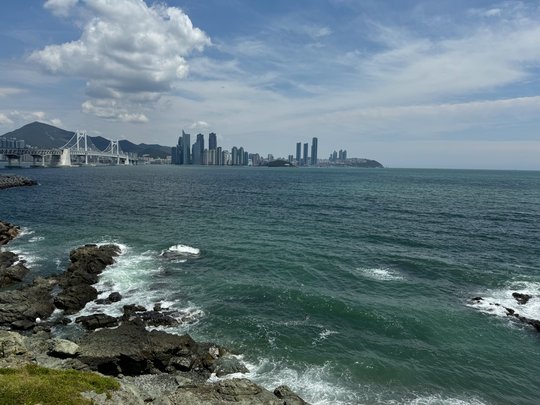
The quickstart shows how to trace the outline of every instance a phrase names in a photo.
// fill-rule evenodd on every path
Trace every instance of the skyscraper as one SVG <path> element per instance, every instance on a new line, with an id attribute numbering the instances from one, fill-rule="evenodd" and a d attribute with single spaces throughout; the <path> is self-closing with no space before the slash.
<path id="1" fill-rule="evenodd" d="M 196 142 L 193 144 L 192 151 L 192 164 L 196 165 L 200 165 L 203 164 L 204 141 L 204 136 L 203 134 L 199 134 L 198 133 Z"/>
<path id="2" fill-rule="evenodd" d="M 301 163 L 301 142 L 297 142 L 296 145 L 296 160 L 298 165 L 302 164 Z"/>
<path id="3" fill-rule="evenodd" d="M 304 143 L 303 148 L 303 165 L 307 166 L 308 164 L 308 151 L 309 145 L 308 143 Z"/>
<path id="4" fill-rule="evenodd" d="M 182 130 L 182 163 L 180 164 L 189 164 L 191 163 L 190 154 L 191 145 L 190 138 L 190 134 L 186 133 Z"/>
<path id="5" fill-rule="evenodd" d="M 217 149 L 217 139 L 216 134 L 212 132 L 212 133 L 209 134 L 209 141 L 208 148 L 209 150 L 213 150 Z"/>
<path id="6" fill-rule="evenodd" d="M 311 165 L 317 165 L 318 159 L 317 160 L 318 144 L 318 138 L 314 137 L 313 137 L 312 141 L 311 152 Z"/>

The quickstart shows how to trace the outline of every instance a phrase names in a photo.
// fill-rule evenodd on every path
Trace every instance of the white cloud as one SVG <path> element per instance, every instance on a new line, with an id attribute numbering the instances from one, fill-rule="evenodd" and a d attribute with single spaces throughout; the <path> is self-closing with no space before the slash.
<path id="1" fill-rule="evenodd" d="M 155 102 L 161 94 L 169 92 L 177 81 L 186 77 L 189 67 L 186 57 L 194 51 L 201 51 L 210 44 L 210 40 L 204 32 L 193 26 L 188 16 L 178 8 L 155 4 L 149 8 L 143 0 L 87 0 L 83 3 L 79 3 L 89 17 L 84 26 L 80 39 L 59 45 L 50 45 L 41 50 L 32 53 L 30 59 L 38 63 L 48 72 L 58 75 L 77 77 L 87 80 L 87 94 L 91 99 L 83 109 L 88 112 L 99 112 L 99 116 L 110 118 L 108 114 L 104 114 L 101 106 L 112 99 L 117 100 L 115 104 L 116 108 L 122 103 L 124 109 L 133 107 L 132 103 Z M 125 121 L 144 121 L 144 114 L 121 113 Z M 51 10 L 71 10 L 60 6 L 68 3 L 58 1 L 49 3 Z"/>
<path id="2" fill-rule="evenodd" d="M 61 17 L 67 17 L 72 8 L 77 4 L 78 0 L 47 0 L 44 5 L 44 8 L 48 9 L 55 15 Z"/>
<path id="3" fill-rule="evenodd" d="M 63 124 L 62 120 L 58 118 L 55 118 L 50 120 L 51 124 L 57 127 L 61 127 Z"/>
<path id="4" fill-rule="evenodd" d="M 96 99 L 98 100 L 87 100 L 82 105 L 82 110 L 84 113 L 91 114 L 101 118 L 113 121 L 136 123 L 147 123 L 148 119 L 144 114 L 138 113 L 130 113 L 127 109 L 123 108 L 120 102 L 116 100 Z"/>
<path id="5" fill-rule="evenodd" d="M 6 114 L 2 113 L 0 113 L 0 125 L 12 124 L 13 122 Z"/>
<path id="6" fill-rule="evenodd" d="M 24 90 L 23 89 L 15 88 L 0 88 L 0 97 L 7 97 L 7 96 L 19 94 L 24 92 Z"/>
<path id="7" fill-rule="evenodd" d="M 189 127 L 191 129 L 205 129 L 210 127 L 210 126 L 207 122 L 203 121 L 195 121 L 197 122 L 193 122 Z"/>

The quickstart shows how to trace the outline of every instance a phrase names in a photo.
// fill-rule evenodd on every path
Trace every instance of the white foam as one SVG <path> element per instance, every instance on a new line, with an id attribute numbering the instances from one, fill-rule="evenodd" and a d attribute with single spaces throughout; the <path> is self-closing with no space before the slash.
<path id="1" fill-rule="evenodd" d="M 17 236 L 18 237 L 22 237 L 32 235 L 36 232 L 35 231 L 30 229 L 31 228 L 26 227 L 22 227 L 19 232 Z"/>
<path id="2" fill-rule="evenodd" d="M 468 303 L 467 305 L 478 309 L 483 312 L 499 316 L 506 317 L 508 313 L 505 308 L 513 309 L 519 315 L 532 319 L 540 320 L 540 282 L 522 281 L 513 281 L 508 283 L 502 288 L 493 290 L 489 290 L 483 293 L 478 294 L 483 300 Z M 517 300 L 511 295 L 515 292 L 532 296 L 526 304 L 519 304 Z"/>
<path id="3" fill-rule="evenodd" d="M 262 359 L 258 364 L 254 364 L 244 361 L 243 356 L 234 356 L 243 361 L 249 371 L 246 373 L 236 373 L 220 377 L 212 375 L 209 381 L 218 381 L 223 379 L 238 378 L 248 378 L 261 385 L 271 391 L 281 385 L 285 384 L 307 401 L 314 405 L 332 404 L 339 405 L 347 405 L 359 403 L 359 393 L 342 386 L 328 382 L 332 379 L 330 367 L 328 363 L 322 366 L 310 366 L 301 371 L 293 369 L 280 362 L 274 362 L 269 359 Z"/>
<path id="4" fill-rule="evenodd" d="M 161 254 L 163 256 L 169 254 L 185 256 L 196 256 L 200 255 L 200 249 L 186 245 L 180 244 L 176 244 L 163 251 Z"/>
<path id="5" fill-rule="evenodd" d="M 40 242 L 38 241 L 42 241 L 46 238 L 42 236 L 35 236 L 31 238 L 30 237 L 29 242 L 31 243 Z"/>
<path id="6" fill-rule="evenodd" d="M 394 281 L 403 280 L 403 276 L 402 276 L 394 270 L 386 268 L 356 268 L 363 276 L 376 280 L 381 281 Z"/>
<path id="7" fill-rule="evenodd" d="M 318 337 L 313 340 L 312 345 L 314 346 L 325 340 L 330 336 L 339 333 L 336 331 L 331 330 L 327 329 L 325 329 L 320 332 Z"/>
<path id="8" fill-rule="evenodd" d="M 194 325 L 204 316 L 204 311 L 192 303 L 187 303 L 187 306 L 183 306 L 178 302 L 166 300 L 162 290 L 148 288 L 153 278 L 163 272 L 163 267 L 156 265 L 156 251 L 147 251 L 140 253 L 134 251 L 126 245 L 116 242 L 104 242 L 97 245 L 100 246 L 113 243 L 120 247 L 121 254 L 116 258 L 116 262 L 100 274 L 98 282 L 93 286 L 100 292 L 97 299 L 106 299 L 111 292 L 118 292 L 123 296 L 120 301 L 107 304 L 98 304 L 92 301 L 88 303 L 80 312 L 72 316 L 73 319 L 79 316 L 97 313 L 102 313 L 119 318 L 123 313 L 123 306 L 130 304 L 141 305 L 151 311 L 158 302 L 163 310 L 170 311 L 170 315 L 177 319 L 180 325 L 173 328 L 171 332 L 185 333 L 185 329 Z"/>
<path id="9" fill-rule="evenodd" d="M 412 405 L 485 405 L 486 403 L 478 399 L 474 398 L 460 399 L 462 398 L 446 398 L 440 395 L 431 395 L 429 396 L 422 396 L 414 399 L 408 403 Z"/>

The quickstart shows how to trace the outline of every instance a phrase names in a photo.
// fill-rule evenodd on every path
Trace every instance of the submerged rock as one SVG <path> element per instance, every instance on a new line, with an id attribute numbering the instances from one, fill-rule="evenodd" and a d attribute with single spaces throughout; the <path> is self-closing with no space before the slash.
<path id="1" fill-rule="evenodd" d="M 514 292 L 512 295 L 520 305 L 525 305 L 532 297 L 531 295 L 522 293 Z"/>

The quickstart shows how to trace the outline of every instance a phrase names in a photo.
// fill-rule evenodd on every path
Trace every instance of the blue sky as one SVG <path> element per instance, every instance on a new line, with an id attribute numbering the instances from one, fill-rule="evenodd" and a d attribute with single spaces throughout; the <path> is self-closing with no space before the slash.
<path id="1" fill-rule="evenodd" d="M 540 169 L 540 1 L 470 1 L 454 0 L 410 1 L 406 0 L 220 1 L 66 0 L 26 1 L 4 0 L 0 17 L 0 134 L 37 119 L 69 130 L 84 129 L 92 134 L 141 142 L 173 145 L 182 129 L 192 133 L 216 131 L 219 143 L 227 148 L 240 144 L 250 151 L 281 156 L 293 154 L 296 141 L 307 142 L 314 136 L 319 137 L 319 156 L 325 157 L 335 149 L 347 148 L 349 156 L 374 158 L 391 167 L 428 167 Z"/>

